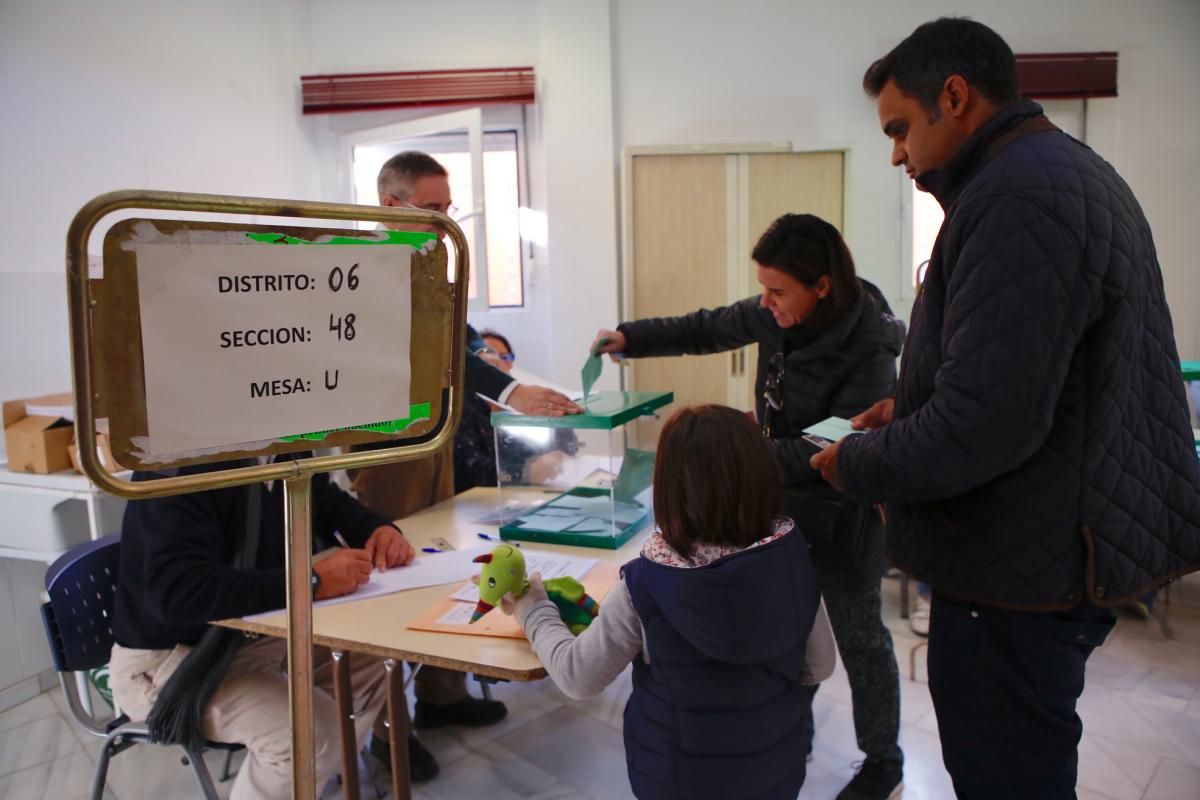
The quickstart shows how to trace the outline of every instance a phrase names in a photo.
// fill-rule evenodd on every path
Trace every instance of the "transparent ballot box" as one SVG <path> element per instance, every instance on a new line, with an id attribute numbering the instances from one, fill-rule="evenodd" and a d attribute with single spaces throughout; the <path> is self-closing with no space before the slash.
<path id="1" fill-rule="evenodd" d="M 654 453 L 629 447 L 628 422 L 651 415 L 674 399 L 672 392 L 634 392 L 606 391 L 591 394 L 583 414 L 558 417 L 544 417 L 497 412 L 490 416 L 494 430 L 500 505 L 496 512 L 502 539 L 617 549 L 651 518 L 650 486 L 653 474 Z"/>

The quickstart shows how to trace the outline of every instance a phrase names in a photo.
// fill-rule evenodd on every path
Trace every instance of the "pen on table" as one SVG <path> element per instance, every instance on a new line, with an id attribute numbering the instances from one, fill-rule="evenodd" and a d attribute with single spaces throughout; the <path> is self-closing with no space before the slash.
<path id="1" fill-rule="evenodd" d="M 431 547 L 423 547 L 421 552 L 435 554 L 445 552 L 439 549 Z"/>

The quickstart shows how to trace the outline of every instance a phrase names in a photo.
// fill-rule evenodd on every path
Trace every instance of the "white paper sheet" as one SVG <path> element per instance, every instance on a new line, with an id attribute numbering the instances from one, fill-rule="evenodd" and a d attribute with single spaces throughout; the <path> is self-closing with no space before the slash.
<path id="1" fill-rule="evenodd" d="M 527 574 L 538 572 L 544 580 L 559 577 L 569 576 L 582 581 L 584 576 L 598 563 L 597 559 L 591 559 L 565 556 L 547 552 L 523 550 Z M 452 599 L 472 604 L 477 603 L 480 599 L 477 585 L 469 582 L 451 595 Z"/>
<path id="2" fill-rule="evenodd" d="M 57 404 L 42 402 L 36 403 L 31 402 L 26 404 L 25 414 L 29 416 L 37 416 L 57 418 L 61 418 L 69 421 L 74 421 L 74 408 L 72 403 L 68 401 L 66 404 Z"/>
<path id="3" fill-rule="evenodd" d="M 491 550 L 491 545 L 471 549 L 433 554 L 419 554 L 409 566 L 395 568 L 382 572 L 372 572 L 370 580 L 350 595 L 314 602 L 314 608 L 318 608 L 390 594 L 411 589 L 462 581 L 479 572 L 480 565 L 472 562 L 475 557 Z M 276 614 L 285 609 L 279 609 L 245 618 L 252 620 Z"/>
<path id="4" fill-rule="evenodd" d="M 149 440 L 144 454 L 153 457 L 406 418 L 409 411 L 410 261 L 412 249 L 405 246 L 338 247 L 213 244 L 140 244 L 136 247 Z"/>
<path id="5" fill-rule="evenodd" d="M 471 618 L 475 608 L 474 602 L 469 604 L 465 603 L 458 603 L 452 604 L 449 610 L 436 620 L 436 624 L 457 625 L 463 625 L 470 624 Z"/>

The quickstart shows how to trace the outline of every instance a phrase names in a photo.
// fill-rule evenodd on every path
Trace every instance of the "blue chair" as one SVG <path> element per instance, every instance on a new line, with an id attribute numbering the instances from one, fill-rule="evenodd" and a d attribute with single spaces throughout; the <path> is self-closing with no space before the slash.
<path id="1" fill-rule="evenodd" d="M 154 742 L 144 722 L 132 722 L 125 714 L 104 722 L 86 709 L 78 685 L 71 674 L 95 669 L 108 663 L 114 639 L 111 627 L 118 573 L 120 534 L 113 534 L 72 548 L 49 567 L 45 579 L 45 588 L 50 600 L 42 605 L 42 615 L 53 660 L 73 720 L 89 733 L 105 740 L 93 777 L 91 797 L 100 800 L 104 792 L 109 764 L 112 757 L 139 743 Z M 207 800 L 217 800 L 219 796 L 201 754 L 181 747 L 185 753 L 183 763 L 191 766 Z M 229 777 L 229 763 L 233 752 L 244 748 L 240 745 L 208 742 L 206 746 L 227 752 L 222 780 Z"/>

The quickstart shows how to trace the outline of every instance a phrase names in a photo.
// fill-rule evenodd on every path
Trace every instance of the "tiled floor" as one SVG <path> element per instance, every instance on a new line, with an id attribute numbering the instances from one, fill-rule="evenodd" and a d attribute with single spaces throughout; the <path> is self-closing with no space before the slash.
<path id="1" fill-rule="evenodd" d="M 1200 576 L 1193 576 L 1178 587 L 1170 618 L 1177 638 L 1165 640 L 1157 622 L 1122 619 L 1110 639 L 1089 661 L 1086 690 L 1078 706 L 1086 730 L 1080 749 L 1080 800 L 1195 800 L 1200 797 Z M 529 685 L 502 684 L 494 694 L 508 703 L 511 715 L 499 725 L 479 730 L 434 731 L 422 737 L 442 763 L 442 775 L 413 793 L 420 800 L 631 798 L 625 771 L 620 717 L 629 686 L 629 672 L 599 697 L 580 702 L 565 698 L 547 681 Z M 71 727 L 61 695 L 57 689 L 0 714 L 0 800 L 86 799 L 98 741 Z M 954 797 L 941 762 L 937 728 L 924 678 L 924 658 L 918 657 L 917 681 L 908 681 L 908 653 L 918 640 L 898 616 L 898 585 L 885 580 L 885 612 L 893 631 L 902 674 L 902 745 L 907 757 L 904 799 L 919 800 Z M 817 739 L 803 798 L 833 798 L 854 772 L 853 762 L 862 757 L 855 748 L 848 685 L 840 669 L 821 689 L 816 700 Z M 140 745 L 114 760 L 106 797 L 123 800 L 200 797 L 190 771 L 181 765 L 176 751 Z M 208 758 L 215 776 L 221 755 Z M 323 797 L 341 800 L 334 786 Z M 375 796 L 364 783 L 364 797 Z M 226 796 L 230 783 L 219 786 Z"/>

